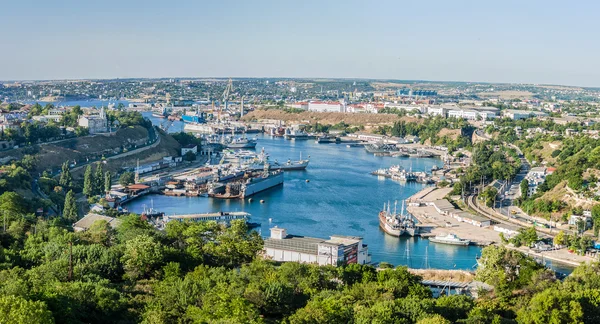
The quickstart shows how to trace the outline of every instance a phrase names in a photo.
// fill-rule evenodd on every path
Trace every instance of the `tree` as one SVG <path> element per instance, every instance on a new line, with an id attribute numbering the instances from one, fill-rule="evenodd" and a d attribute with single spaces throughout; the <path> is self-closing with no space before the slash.
<path id="1" fill-rule="evenodd" d="M 523 199 L 526 199 L 528 196 L 528 192 L 529 184 L 527 180 L 525 179 L 523 179 L 520 184 L 521 195 Z"/>
<path id="2" fill-rule="evenodd" d="M 519 310 L 517 319 L 519 323 L 533 324 L 544 323 L 584 323 L 583 319 L 584 311 L 580 302 L 578 302 L 574 294 L 568 291 L 550 288 L 541 293 L 537 294 L 532 298 L 527 306 Z"/>
<path id="3" fill-rule="evenodd" d="M 125 172 L 120 176 L 119 180 L 119 184 L 125 187 L 135 182 L 135 177 L 134 173 L 130 172 Z"/>
<path id="4" fill-rule="evenodd" d="M 183 159 L 186 161 L 194 161 L 196 159 L 196 155 L 193 152 L 189 151 L 183 156 Z"/>
<path id="5" fill-rule="evenodd" d="M 109 193 L 111 189 L 112 181 L 112 176 L 110 171 L 106 171 L 105 175 L 104 176 L 104 191 L 105 193 Z"/>
<path id="6" fill-rule="evenodd" d="M 50 324 L 55 322 L 51 312 L 47 308 L 46 304 L 41 301 L 31 301 L 21 297 L 9 295 L 5 296 L 0 296 L 0 323 L 41 324 Z"/>
<path id="7" fill-rule="evenodd" d="M 416 323 L 418 324 L 451 324 L 452 322 L 437 314 L 431 316 L 425 317 L 421 319 Z M 478 116 L 480 119 L 479 115 Z"/>
<path id="8" fill-rule="evenodd" d="M 146 234 L 142 234 L 125 243 L 125 250 L 122 258 L 121 259 L 125 268 L 127 277 L 130 279 L 135 280 L 149 276 L 153 270 L 157 269 L 158 265 L 162 263 L 163 259 L 163 249 L 160 243 L 156 242 L 154 238 Z"/>
<path id="9" fill-rule="evenodd" d="M 97 194 L 102 194 L 103 192 L 105 179 L 105 175 L 103 170 L 103 166 L 102 162 L 99 162 L 96 167 L 94 178 L 94 193 Z"/>
<path id="10" fill-rule="evenodd" d="M 78 219 L 78 215 L 76 202 L 75 197 L 73 190 L 69 190 L 69 191 L 66 196 L 65 201 L 63 212 L 63 218 L 64 218 L 72 222 L 74 222 Z"/>
<path id="11" fill-rule="evenodd" d="M 62 168 L 59 180 L 59 185 L 66 189 L 72 188 L 73 184 L 73 178 L 71 174 L 70 169 L 68 162 L 69 161 L 65 161 L 62 166 Z"/>
<path id="12" fill-rule="evenodd" d="M 566 241 L 565 234 L 563 230 L 562 230 L 554 237 L 553 242 L 555 246 L 562 246 L 566 245 L 567 242 Z"/>
<path id="13" fill-rule="evenodd" d="M 87 197 L 90 197 L 95 194 L 94 181 L 94 177 L 92 171 L 92 166 L 88 165 L 86 168 L 84 175 L 84 179 L 83 192 Z"/>

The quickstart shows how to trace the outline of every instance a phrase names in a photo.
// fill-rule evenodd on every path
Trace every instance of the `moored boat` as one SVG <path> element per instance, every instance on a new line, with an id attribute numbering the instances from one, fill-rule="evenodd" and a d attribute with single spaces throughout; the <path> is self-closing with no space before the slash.
<path id="1" fill-rule="evenodd" d="M 400 215 L 396 213 L 397 206 L 397 202 L 395 202 L 394 206 L 394 210 L 393 214 L 390 210 L 390 203 L 387 204 L 387 209 L 385 203 L 383 210 L 379 214 L 379 223 L 381 228 L 389 235 L 398 237 L 406 234 L 412 236 L 418 235 L 419 229 L 416 225 L 414 220 L 411 215 L 404 215 L 404 200 L 403 202 Z"/>
<path id="2" fill-rule="evenodd" d="M 470 240 L 464 239 L 459 238 L 457 235 L 453 234 L 448 234 L 446 235 L 437 235 L 434 237 L 430 237 L 429 240 L 436 243 L 454 245 L 468 246 L 471 242 Z"/>

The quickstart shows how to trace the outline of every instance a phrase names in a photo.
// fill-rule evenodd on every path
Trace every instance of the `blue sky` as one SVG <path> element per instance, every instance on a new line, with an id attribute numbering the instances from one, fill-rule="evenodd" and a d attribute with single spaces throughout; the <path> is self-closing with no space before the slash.
<path id="1" fill-rule="evenodd" d="M 256 1 L 159 1 L 153 0 L 139 1 L 5 0 L 1 7 L 0 17 L 3 27 L 0 32 L 0 80 L 139 77 L 304 77 L 371 78 L 537 83 L 600 86 L 599 42 L 600 22 L 597 18 L 600 2 L 592 1 L 357 1 L 352 0 Z"/>

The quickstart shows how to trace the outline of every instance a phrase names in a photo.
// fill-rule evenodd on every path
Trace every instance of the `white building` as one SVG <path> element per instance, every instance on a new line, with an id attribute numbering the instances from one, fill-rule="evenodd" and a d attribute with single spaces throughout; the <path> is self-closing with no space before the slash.
<path id="1" fill-rule="evenodd" d="M 584 211 L 584 215 L 571 215 L 568 221 L 569 226 L 570 225 L 577 226 L 579 221 L 583 221 L 586 230 L 592 227 L 593 222 L 592 221 L 591 213 L 590 213 L 586 215 Z"/>
<path id="2" fill-rule="evenodd" d="M 104 108 L 102 108 L 99 115 L 84 115 L 79 117 L 78 124 L 80 127 L 84 127 L 89 129 L 89 133 L 91 134 L 109 132 L 108 124 L 108 120 L 105 113 Z"/>
<path id="3" fill-rule="evenodd" d="M 495 112 L 491 111 L 480 110 L 464 109 L 450 109 L 447 113 L 447 117 L 463 118 L 469 120 L 478 120 L 476 119 L 485 120 L 488 118 L 495 118 L 496 116 Z"/>
<path id="4" fill-rule="evenodd" d="M 188 152 L 192 152 L 195 156 L 197 153 L 197 145 L 193 144 L 189 144 L 187 145 L 182 147 L 181 150 L 181 156 L 185 156 Z"/>
<path id="5" fill-rule="evenodd" d="M 525 178 L 528 182 L 528 188 L 527 195 L 530 196 L 534 195 L 537 191 L 537 189 L 541 184 L 545 182 L 545 177 L 549 174 L 546 167 L 532 167 L 529 171 Z"/>
<path id="6" fill-rule="evenodd" d="M 435 106 L 431 107 L 427 107 L 427 114 L 433 116 L 439 116 L 446 117 L 447 111 L 447 109 L 443 107 L 438 106 Z"/>
<path id="7" fill-rule="evenodd" d="M 320 101 L 315 101 L 313 102 L 309 102 L 308 105 L 308 109 L 309 111 L 318 112 L 345 112 L 345 106 L 344 104 L 340 102 L 330 101 L 326 102 Z"/>
<path id="8" fill-rule="evenodd" d="M 537 111 L 517 110 L 512 110 L 508 109 L 510 110 L 504 110 L 503 112 L 503 116 L 515 120 L 525 119 L 533 117 L 543 117 L 547 116 L 547 114 L 542 112 Z"/>
<path id="9" fill-rule="evenodd" d="M 508 238 L 512 237 L 518 234 L 519 234 L 519 227 L 517 226 L 506 224 L 495 224 L 493 228 L 496 231 L 505 234 L 505 237 Z"/>
<path id="10" fill-rule="evenodd" d="M 370 263 L 370 257 L 367 246 L 363 244 L 361 237 L 345 236 L 331 236 L 329 240 L 309 237 L 289 235 L 285 229 L 275 227 L 271 229 L 271 236 L 264 241 L 264 255 L 268 258 L 280 262 L 295 262 L 337 266 L 343 264 L 349 264 L 353 263 L 364 264 Z"/>

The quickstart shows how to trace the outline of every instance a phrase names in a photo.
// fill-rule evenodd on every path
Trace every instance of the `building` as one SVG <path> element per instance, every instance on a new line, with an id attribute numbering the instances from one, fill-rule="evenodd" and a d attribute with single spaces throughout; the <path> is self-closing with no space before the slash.
<path id="1" fill-rule="evenodd" d="M 543 167 L 534 167 L 530 169 L 525 178 L 528 182 L 528 189 L 527 193 L 528 197 L 533 195 L 537 192 L 537 188 L 544 182 L 547 175 L 552 173 L 548 173 L 547 168 Z"/>
<path id="2" fill-rule="evenodd" d="M 427 107 L 427 114 L 433 116 L 439 116 L 446 117 L 447 111 L 447 109 L 443 107 L 437 106 L 433 106 L 435 107 Z"/>
<path id="3" fill-rule="evenodd" d="M 537 111 L 519 110 L 515 110 L 509 109 L 503 111 L 503 116 L 511 119 L 516 120 L 531 118 L 536 117 L 546 117 L 547 115 L 548 114 L 541 112 Z"/>
<path id="4" fill-rule="evenodd" d="M 495 224 L 493 228 L 496 231 L 505 234 L 505 237 L 509 238 L 519 234 L 519 227 L 517 226 L 507 224 L 503 224 L 499 223 L 501 224 Z"/>
<path id="5" fill-rule="evenodd" d="M 187 145 L 182 147 L 181 150 L 181 156 L 185 156 L 188 152 L 192 152 L 195 156 L 196 155 L 198 151 L 197 150 L 197 145 L 193 144 L 189 144 Z"/>
<path id="6" fill-rule="evenodd" d="M 112 217 L 91 213 L 89 213 L 77 222 L 73 224 L 73 228 L 76 232 L 88 230 L 96 221 L 105 220 L 112 228 L 116 228 L 120 224 L 120 220 Z"/>
<path id="7" fill-rule="evenodd" d="M 275 227 L 271 229 L 271 236 L 264 241 L 264 255 L 268 258 L 280 262 L 296 262 L 338 266 L 338 265 L 355 263 L 360 264 L 366 264 L 370 262 L 367 245 L 363 244 L 361 237 L 347 236 L 331 236 L 329 240 L 301 236 L 289 235 L 285 229 Z"/>
<path id="8" fill-rule="evenodd" d="M 287 105 L 291 108 L 297 109 L 308 110 L 309 104 L 308 102 L 297 102 L 293 103 Z"/>
<path id="9" fill-rule="evenodd" d="M 318 112 L 345 112 L 345 106 L 344 104 L 340 102 L 330 101 L 325 102 L 323 101 L 315 101 L 313 102 L 309 102 L 308 105 L 308 109 L 309 111 Z"/>
<path id="10" fill-rule="evenodd" d="M 593 222 L 592 221 L 591 212 L 586 214 L 585 211 L 583 215 L 571 215 L 568 221 L 568 224 L 576 227 L 581 220 L 585 225 L 586 230 L 592 227 Z"/>
<path id="11" fill-rule="evenodd" d="M 491 226 L 491 220 L 485 217 L 480 216 L 466 212 L 462 211 L 457 213 L 452 213 L 452 217 L 456 219 L 457 221 L 466 223 L 479 227 L 487 227 Z"/>
<path id="12" fill-rule="evenodd" d="M 84 127 L 89 129 L 89 133 L 92 134 L 100 133 L 104 133 L 109 131 L 108 124 L 108 120 L 103 107 L 99 115 L 84 115 L 79 117 L 78 124 L 80 127 Z"/>

